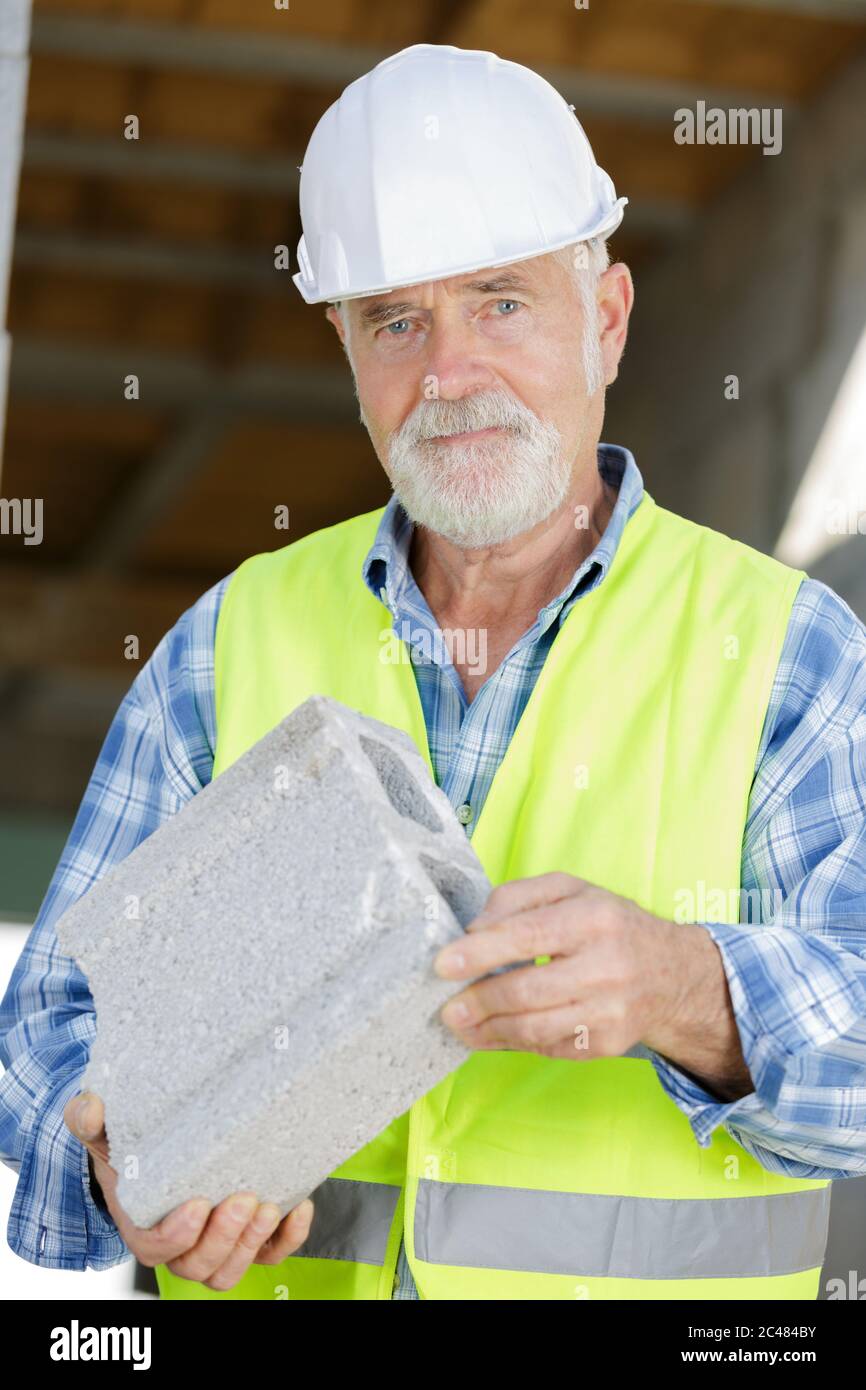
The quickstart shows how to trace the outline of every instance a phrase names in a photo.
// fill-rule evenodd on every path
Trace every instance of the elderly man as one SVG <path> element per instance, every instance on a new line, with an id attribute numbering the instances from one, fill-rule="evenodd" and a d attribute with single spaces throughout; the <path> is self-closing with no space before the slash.
<path id="1" fill-rule="evenodd" d="M 837 595 L 802 574 L 655 504 L 628 449 L 600 443 L 605 388 L 616 379 L 634 294 L 627 266 L 609 263 L 605 240 L 624 212 L 571 110 L 540 76 L 488 54 L 420 44 L 392 57 L 348 89 L 316 126 L 302 169 L 298 289 L 325 309 L 349 357 L 363 421 L 395 493 L 387 506 L 249 560 L 181 617 L 134 682 L 112 726 L 64 855 L 5 1000 L 0 1141 L 20 1176 L 8 1234 L 16 1252 L 45 1267 L 104 1268 L 135 1252 L 170 1298 L 814 1299 L 826 1243 L 830 1179 L 866 1172 L 866 632 Z M 252 1193 L 184 1204 L 151 1231 L 136 1229 L 117 1203 L 98 1096 L 79 1109 L 78 1085 L 95 1025 L 86 983 L 57 949 L 53 924 L 68 904 L 312 692 L 327 693 L 409 732 L 429 761 L 495 885 L 482 915 L 435 962 L 439 974 L 466 983 L 442 1014 L 472 1050 L 468 1060 L 350 1160 L 287 1218 Z"/>

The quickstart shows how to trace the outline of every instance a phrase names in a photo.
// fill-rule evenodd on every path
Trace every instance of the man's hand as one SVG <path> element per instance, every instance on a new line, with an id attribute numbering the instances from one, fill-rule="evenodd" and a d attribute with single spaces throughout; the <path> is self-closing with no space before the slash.
<path id="1" fill-rule="evenodd" d="M 172 1273 L 219 1291 L 229 1290 L 239 1281 L 251 1264 L 277 1265 L 306 1241 L 313 1214 L 313 1204 L 308 1198 L 281 1220 L 277 1206 L 271 1203 L 260 1204 L 253 1192 L 234 1193 L 213 1209 L 207 1199 L 195 1198 L 174 1209 L 152 1229 L 136 1227 L 116 1199 L 117 1173 L 109 1164 L 102 1100 L 91 1092 L 73 1096 L 63 1110 L 66 1125 L 88 1150 L 92 1172 L 102 1192 L 107 1207 L 125 1243 L 139 1261 L 148 1268 L 164 1263 Z"/>
<path id="2" fill-rule="evenodd" d="M 442 949 L 434 962 L 437 974 L 451 980 L 477 980 L 445 1005 L 441 1018 L 470 1048 L 484 1050 L 525 1050 L 550 1057 L 580 1060 L 619 1056 L 640 1041 L 692 1072 L 703 1085 L 737 1096 L 754 1089 L 742 1052 L 720 952 L 708 932 L 699 925 L 670 923 L 649 913 L 633 902 L 566 873 L 550 873 L 497 886 L 463 938 Z M 524 965 L 479 981 L 478 976 L 523 961 Z"/>

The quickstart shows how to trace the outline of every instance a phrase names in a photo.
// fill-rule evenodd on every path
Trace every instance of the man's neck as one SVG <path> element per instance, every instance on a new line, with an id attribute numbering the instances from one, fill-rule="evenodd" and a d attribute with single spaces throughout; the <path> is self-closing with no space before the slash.
<path id="1" fill-rule="evenodd" d="M 412 573 L 440 627 L 460 628 L 517 629 L 517 636 L 533 623 L 539 610 L 558 595 L 601 539 L 616 501 L 616 491 L 601 478 L 594 457 L 590 468 L 576 469 L 573 483 L 565 502 L 549 517 L 531 530 L 499 545 L 473 550 L 461 549 L 438 534 L 416 527 L 413 533 L 409 559 Z"/>

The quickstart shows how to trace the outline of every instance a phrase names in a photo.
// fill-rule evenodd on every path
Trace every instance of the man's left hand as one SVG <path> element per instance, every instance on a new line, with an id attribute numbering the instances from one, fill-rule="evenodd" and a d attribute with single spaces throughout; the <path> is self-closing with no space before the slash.
<path id="1" fill-rule="evenodd" d="M 466 936 L 442 949 L 435 961 L 436 974 L 454 980 L 477 980 L 447 1003 L 441 1017 L 471 1049 L 523 1049 L 550 1057 L 580 1060 L 619 1055 L 652 1036 L 658 1022 L 677 1012 L 686 982 L 680 964 L 677 938 L 701 929 L 663 921 L 629 900 L 569 874 L 556 872 L 503 884 L 492 891 L 483 910 L 468 926 Z M 519 961 L 527 964 L 481 981 L 477 977 Z M 548 963 L 536 964 L 538 957 L 550 957 Z"/>

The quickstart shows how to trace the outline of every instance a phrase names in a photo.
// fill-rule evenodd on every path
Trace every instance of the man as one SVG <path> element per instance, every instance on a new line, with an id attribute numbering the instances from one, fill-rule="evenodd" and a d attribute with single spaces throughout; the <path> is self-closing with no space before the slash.
<path id="1" fill-rule="evenodd" d="M 298 286 L 308 303 L 323 303 L 349 357 L 364 424 L 396 493 L 387 506 L 247 561 L 182 616 L 134 682 L 111 728 L 61 862 L 4 1000 L 0 1144 L 20 1175 L 8 1232 L 13 1250 L 46 1267 L 105 1268 L 132 1253 L 156 1268 L 163 1296 L 182 1298 L 815 1298 L 826 1241 L 830 1179 L 866 1173 L 866 630 L 831 590 L 751 549 L 656 506 L 628 449 L 600 443 L 605 388 L 616 379 L 634 294 L 627 266 L 608 263 L 605 241 L 623 210 L 571 110 L 538 75 L 488 54 L 418 44 L 351 85 L 315 128 L 302 171 Z M 410 732 L 428 759 L 496 887 L 465 939 L 439 953 L 437 971 L 467 984 L 442 1013 L 473 1050 L 468 1060 L 320 1187 L 286 1219 L 254 1193 L 185 1204 L 151 1231 L 136 1230 L 117 1203 L 98 1096 L 80 1114 L 78 1086 L 95 1026 L 87 984 L 55 945 L 54 922 L 72 901 L 311 692 L 327 693 Z M 396 633 L 411 663 L 388 655 Z"/>

